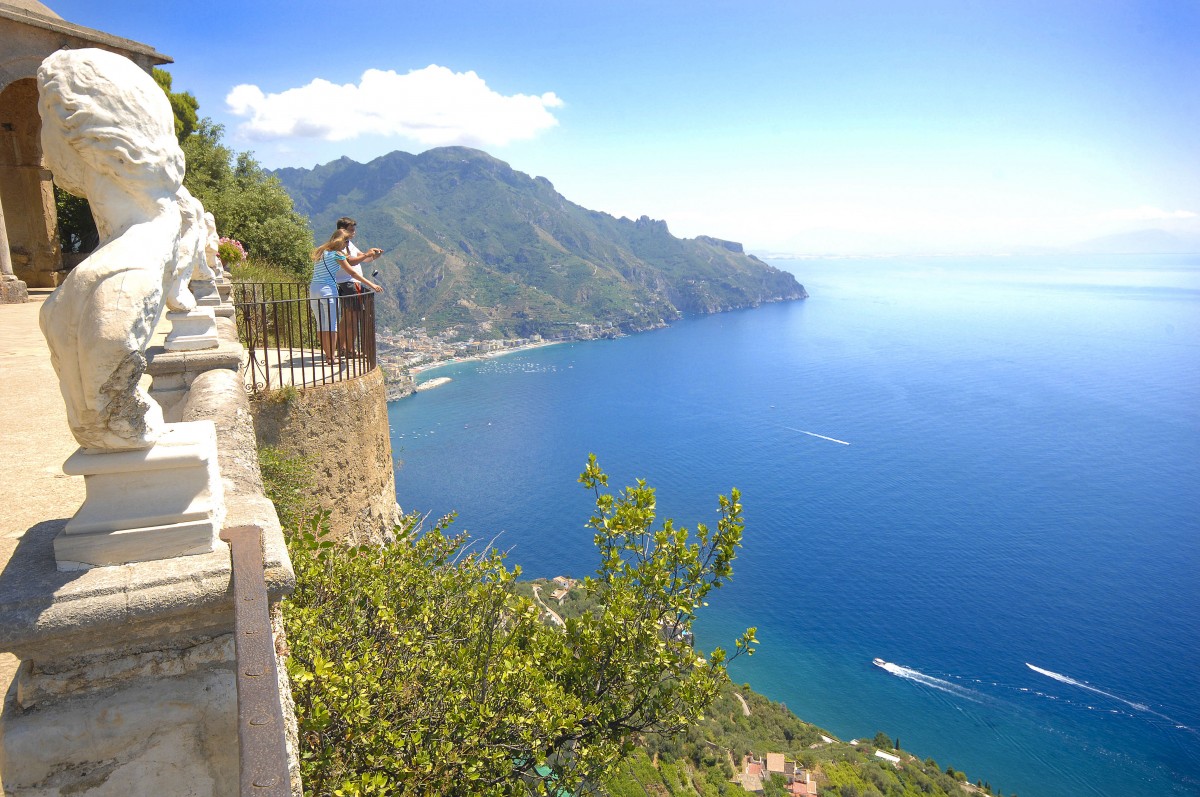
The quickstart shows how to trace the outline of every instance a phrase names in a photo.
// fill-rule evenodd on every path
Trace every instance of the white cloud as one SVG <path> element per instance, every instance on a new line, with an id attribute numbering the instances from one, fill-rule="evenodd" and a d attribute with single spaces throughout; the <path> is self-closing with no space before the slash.
<path id="1" fill-rule="evenodd" d="M 1143 222 L 1177 220 L 1200 218 L 1200 213 L 1184 210 L 1166 211 L 1150 206 L 1141 206 L 1136 208 L 1114 210 L 1103 213 L 1100 217 L 1103 221 L 1118 222 Z"/>
<path id="2" fill-rule="evenodd" d="M 474 71 L 456 73 L 435 64 L 406 74 L 372 69 L 365 71 L 358 84 L 338 85 L 319 78 L 302 87 L 266 95 L 258 86 L 247 84 L 236 85 L 225 98 L 229 109 L 236 116 L 249 117 L 237 129 L 250 139 L 313 138 L 341 142 L 362 135 L 402 136 L 430 146 L 452 145 L 501 146 L 517 140 L 526 140 L 559 123 L 549 109 L 562 108 L 564 102 L 551 91 L 538 96 L 521 94 L 506 96 L 493 91 Z"/>

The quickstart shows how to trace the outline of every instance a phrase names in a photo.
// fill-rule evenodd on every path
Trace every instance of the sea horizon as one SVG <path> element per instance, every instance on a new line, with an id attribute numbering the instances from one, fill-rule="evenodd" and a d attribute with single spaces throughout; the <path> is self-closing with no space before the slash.
<path id="1" fill-rule="evenodd" d="M 1001 258 L 910 258 L 777 261 L 807 287 L 810 299 L 680 321 L 667 328 L 611 341 L 567 344 L 425 371 L 455 381 L 390 405 L 398 500 L 406 510 L 459 513 L 458 527 L 501 546 L 529 577 L 590 573 L 589 498 L 574 482 L 588 452 L 595 452 L 617 486 L 643 477 L 658 490 L 660 515 L 690 526 L 715 519 L 716 494 L 741 488 L 748 531 L 732 580 L 696 627 L 699 646 L 727 645 L 747 625 L 759 626 L 760 652 L 732 667 L 731 675 L 843 739 L 886 731 L 908 750 L 1024 797 L 1111 794 L 1182 795 L 1199 793 L 1200 635 L 1193 608 L 1200 604 L 1200 500 L 1200 256 L 1054 256 Z M 876 656 L 896 665 L 886 670 L 870 664 Z"/>

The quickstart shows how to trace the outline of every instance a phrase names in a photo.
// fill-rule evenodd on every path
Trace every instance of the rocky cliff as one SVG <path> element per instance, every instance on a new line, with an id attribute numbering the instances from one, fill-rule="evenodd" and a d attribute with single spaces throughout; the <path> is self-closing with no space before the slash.
<path id="1" fill-rule="evenodd" d="M 631 331 L 659 326 L 688 313 L 709 313 L 773 301 L 800 299 L 808 295 L 794 277 L 744 253 L 741 244 L 706 236 L 683 240 L 672 235 L 665 221 L 643 217 L 633 220 L 589 210 L 567 200 L 543 177 L 531 177 L 478 150 L 449 146 L 414 155 L 397 151 L 363 164 L 344 158 L 310 169 L 283 169 L 275 172 L 301 212 L 308 214 L 319 236 L 332 231 L 338 216 L 357 218 L 360 243 L 389 250 L 375 266 L 387 289 L 378 303 L 381 323 L 392 328 L 424 326 L 434 332 L 455 326 L 484 337 L 574 336 L 581 324 Z"/>

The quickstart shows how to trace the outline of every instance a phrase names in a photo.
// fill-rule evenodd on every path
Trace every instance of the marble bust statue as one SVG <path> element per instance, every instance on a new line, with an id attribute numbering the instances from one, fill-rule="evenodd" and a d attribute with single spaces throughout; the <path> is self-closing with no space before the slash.
<path id="1" fill-rule="evenodd" d="M 181 186 L 176 196 L 181 218 L 181 226 L 172 278 L 166 294 L 166 304 L 173 312 L 190 312 L 196 305 L 195 299 L 188 289 L 189 279 L 214 279 L 208 266 L 206 253 L 207 231 L 202 203 L 191 194 L 186 187 Z"/>
<path id="2" fill-rule="evenodd" d="M 44 60 L 37 75 L 44 156 L 58 186 L 89 200 L 100 237 L 100 246 L 70 273 L 42 307 L 40 321 L 60 383 L 72 432 L 83 448 L 102 452 L 150 448 L 165 429 L 161 408 L 138 383 L 146 367 L 144 351 L 162 311 L 165 295 L 174 283 L 186 284 L 178 251 L 183 221 L 178 197 L 184 172 L 184 157 L 178 145 L 168 99 L 151 77 L 126 58 L 96 48 L 58 51 Z M 176 290 L 172 298 L 187 303 Z"/>

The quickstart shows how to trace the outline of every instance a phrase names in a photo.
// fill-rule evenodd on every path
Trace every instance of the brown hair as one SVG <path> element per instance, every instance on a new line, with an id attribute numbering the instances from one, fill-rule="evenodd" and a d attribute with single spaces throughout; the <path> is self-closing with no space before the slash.
<path id="1" fill-rule="evenodd" d="M 356 227 L 357 222 L 353 219 L 348 217 L 340 217 L 336 223 L 336 227 L 339 231 L 351 227 Z"/>

